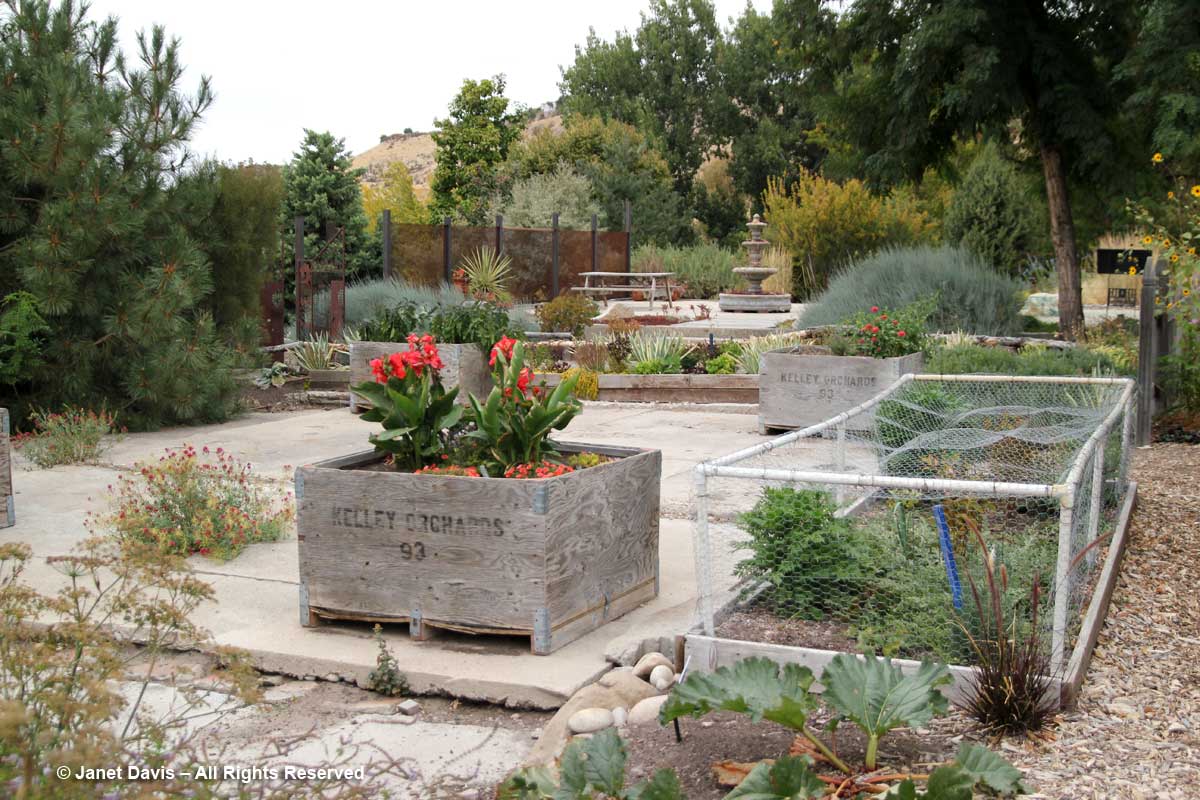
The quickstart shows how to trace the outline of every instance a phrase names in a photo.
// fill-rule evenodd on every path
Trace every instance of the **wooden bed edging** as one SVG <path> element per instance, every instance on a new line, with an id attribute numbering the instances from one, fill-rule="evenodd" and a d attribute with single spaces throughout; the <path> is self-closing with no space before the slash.
<path id="1" fill-rule="evenodd" d="M 620 402 L 689 402 L 706 404 L 713 403 L 757 403 L 759 394 L 759 376 L 743 374 L 661 374 L 646 375 L 602 373 L 598 376 L 599 390 L 596 400 Z M 537 373 L 536 379 L 545 381 L 549 388 L 557 386 L 561 379 L 560 373 Z"/>

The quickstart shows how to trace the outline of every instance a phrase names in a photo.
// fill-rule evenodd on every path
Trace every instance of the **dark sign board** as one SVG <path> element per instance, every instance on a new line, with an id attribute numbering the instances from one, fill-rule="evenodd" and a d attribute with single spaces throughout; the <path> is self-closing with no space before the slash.
<path id="1" fill-rule="evenodd" d="M 1130 268 L 1134 268 L 1139 275 L 1143 272 L 1146 262 L 1151 255 L 1151 250 L 1096 249 L 1097 272 L 1101 274 L 1129 274 Z"/>

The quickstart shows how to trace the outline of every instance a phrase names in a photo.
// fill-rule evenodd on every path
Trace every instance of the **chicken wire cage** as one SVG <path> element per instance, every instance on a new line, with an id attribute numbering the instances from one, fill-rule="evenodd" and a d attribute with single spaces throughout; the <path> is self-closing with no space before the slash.
<path id="1" fill-rule="evenodd" d="M 874 398 L 829 420 L 696 466 L 694 539 L 698 593 L 696 632 L 709 637 L 851 652 L 867 649 L 900 657 L 971 666 L 970 630 L 990 611 L 993 584 L 1005 619 L 1026 633 L 1035 629 L 1048 653 L 1050 674 L 1063 675 L 1064 656 L 1074 645 L 1097 571 L 1128 488 L 1127 471 L 1134 416 L 1134 382 L 1128 379 L 907 374 Z"/>

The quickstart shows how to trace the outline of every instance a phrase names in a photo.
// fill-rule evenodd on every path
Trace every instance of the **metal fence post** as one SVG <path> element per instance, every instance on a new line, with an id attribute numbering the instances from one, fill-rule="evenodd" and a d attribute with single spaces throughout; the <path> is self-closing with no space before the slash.
<path id="1" fill-rule="evenodd" d="M 295 276 L 294 299 L 296 314 L 296 339 L 304 341 L 304 317 L 302 299 L 300 292 L 302 267 L 304 260 L 304 218 L 297 215 L 294 219 L 294 262 Z"/>
<path id="2" fill-rule="evenodd" d="M 382 218 L 380 224 L 382 226 L 383 270 L 383 277 L 391 277 L 393 268 L 392 260 L 391 221 L 390 210 L 386 209 L 382 211 Z"/>
<path id="3" fill-rule="evenodd" d="M 625 273 L 631 273 L 632 233 L 632 207 L 631 203 L 628 199 L 624 201 L 624 230 L 626 234 L 625 249 Z"/>
<path id="4" fill-rule="evenodd" d="M 1137 396 L 1138 400 L 1136 442 L 1138 446 L 1149 445 L 1152 435 L 1152 421 L 1154 410 L 1154 389 L 1158 351 L 1155 311 L 1157 289 L 1156 262 L 1148 259 L 1143 275 L 1142 289 L 1140 301 L 1138 368 L 1137 378 L 1138 390 Z"/>
<path id="5" fill-rule="evenodd" d="M 597 271 L 598 257 L 598 217 L 594 213 L 591 218 L 591 271 Z"/>
<path id="6" fill-rule="evenodd" d="M 1057 557 L 1056 561 L 1050 666 L 1050 675 L 1063 676 L 1067 630 L 1068 606 L 1071 592 L 1070 580 L 1071 543 L 1074 520 L 1076 486 L 1071 485 L 1060 499 L 1060 513 Z"/>
<path id="7" fill-rule="evenodd" d="M 694 468 L 694 488 L 695 524 L 693 545 L 697 587 L 698 613 L 705 635 L 711 637 L 715 635 L 715 613 L 713 601 L 713 582 L 708 522 L 708 501 L 707 482 L 703 463 Z"/>
<path id="8" fill-rule="evenodd" d="M 560 259 L 560 237 L 559 224 L 560 216 L 559 212 L 552 213 L 551 226 L 552 233 L 551 237 L 552 251 L 551 280 L 551 299 L 557 298 L 559 294 L 560 268 L 559 257 Z"/>
<path id="9" fill-rule="evenodd" d="M 450 216 L 443 217 L 443 276 L 444 282 L 449 283 L 451 279 L 451 224 L 452 220 Z"/>
<path id="10" fill-rule="evenodd" d="M 499 257 L 502 252 L 503 244 L 503 217 L 501 214 L 497 214 L 495 218 L 495 248 L 496 256 Z"/>

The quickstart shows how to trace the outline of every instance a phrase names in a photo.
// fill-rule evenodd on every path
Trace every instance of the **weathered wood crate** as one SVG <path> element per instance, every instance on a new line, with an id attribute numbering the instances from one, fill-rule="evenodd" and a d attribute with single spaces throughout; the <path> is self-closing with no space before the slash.
<path id="1" fill-rule="evenodd" d="M 891 385 L 903 374 L 920 372 L 923 365 L 922 353 L 882 359 L 860 356 L 836 356 L 820 352 L 814 347 L 805 347 L 802 352 L 782 350 L 765 353 L 760 361 L 759 404 L 759 432 L 766 433 L 773 429 L 797 429 L 816 424 L 865 402 Z"/>
<path id="2" fill-rule="evenodd" d="M 598 395 L 595 399 L 602 401 L 635 402 L 684 402 L 705 404 L 714 403 L 736 403 L 753 404 L 758 402 L 758 375 L 735 374 L 656 374 L 645 375 L 624 374 L 599 374 L 598 379 Z M 537 379 L 545 381 L 548 388 L 555 388 L 563 377 L 557 373 L 537 373 Z"/>
<path id="3" fill-rule="evenodd" d="M 10 416 L 8 410 L 0 407 L 0 528 L 11 526 L 15 524 L 15 507 L 11 465 L 12 461 L 10 432 L 11 434 Z"/>
<path id="4" fill-rule="evenodd" d="M 301 625 L 341 619 L 374 622 L 408 622 L 413 638 L 426 639 L 430 627 L 464 632 L 530 636 L 534 654 L 547 654 L 658 595 L 660 451 L 560 442 L 560 453 L 592 451 L 615 457 L 608 463 L 549 479 L 521 480 L 410 474 L 380 469 L 382 456 L 369 451 L 296 469 Z"/>
<path id="5" fill-rule="evenodd" d="M 444 389 L 459 387 L 458 400 L 465 405 L 469 394 L 474 394 L 482 400 L 489 393 L 493 385 L 487 360 L 476 344 L 452 344 L 438 342 L 437 347 L 444 366 L 440 373 Z M 407 350 L 408 343 L 360 341 L 350 343 L 350 367 L 349 382 L 350 386 L 373 379 L 370 363 L 373 359 L 386 357 L 392 353 Z M 351 393 L 350 398 L 350 410 L 357 413 L 366 406 Z"/>

